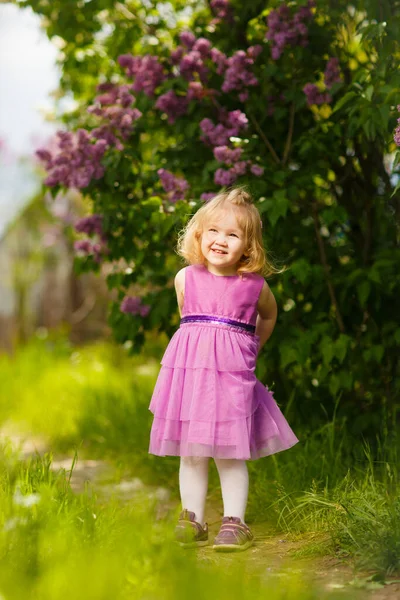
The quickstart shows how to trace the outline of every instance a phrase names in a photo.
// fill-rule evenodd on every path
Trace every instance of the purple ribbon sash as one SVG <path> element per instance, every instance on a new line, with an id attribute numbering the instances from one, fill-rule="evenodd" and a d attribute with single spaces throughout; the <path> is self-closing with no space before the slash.
<path id="1" fill-rule="evenodd" d="M 203 322 L 220 323 L 229 325 L 233 326 L 250 333 L 255 334 L 255 326 L 247 323 L 243 323 L 232 319 L 210 315 L 190 315 L 182 318 L 180 322 L 181 324 L 193 322 Z"/>

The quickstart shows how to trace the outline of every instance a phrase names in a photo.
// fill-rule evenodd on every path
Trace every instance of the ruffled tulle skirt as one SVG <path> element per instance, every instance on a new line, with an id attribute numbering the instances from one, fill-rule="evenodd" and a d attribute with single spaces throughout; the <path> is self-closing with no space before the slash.
<path id="1" fill-rule="evenodd" d="M 258 346 L 258 337 L 222 326 L 189 324 L 180 328 L 171 340 L 161 362 L 161 367 L 149 408 L 154 415 L 150 438 L 149 452 L 156 455 L 197 456 L 207 456 L 216 458 L 255 459 L 287 449 L 296 444 L 298 440 L 273 398 L 273 393 L 256 378 L 254 372 Z"/>

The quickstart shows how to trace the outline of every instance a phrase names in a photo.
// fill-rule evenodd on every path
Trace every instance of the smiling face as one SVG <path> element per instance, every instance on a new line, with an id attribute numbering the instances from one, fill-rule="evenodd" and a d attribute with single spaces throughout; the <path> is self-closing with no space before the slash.
<path id="1" fill-rule="evenodd" d="M 246 249 L 246 242 L 244 232 L 239 225 L 234 210 L 228 211 L 225 210 L 214 216 L 204 225 L 201 240 L 201 250 L 203 255 L 206 260 L 208 270 L 217 275 L 229 275 L 236 274 L 236 268 Z"/>

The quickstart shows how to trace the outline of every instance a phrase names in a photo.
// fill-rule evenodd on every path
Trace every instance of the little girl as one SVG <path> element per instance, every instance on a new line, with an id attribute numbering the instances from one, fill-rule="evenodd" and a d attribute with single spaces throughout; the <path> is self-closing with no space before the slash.
<path id="1" fill-rule="evenodd" d="M 248 472 L 246 462 L 290 448 L 298 441 L 278 407 L 271 392 L 256 378 L 254 371 L 259 350 L 271 335 L 277 318 L 276 301 L 262 274 L 277 272 L 267 261 L 263 247 L 260 216 L 248 193 L 239 187 L 219 194 L 202 206 L 190 220 L 179 239 L 177 252 L 190 264 L 178 272 L 174 279 L 181 321 L 162 358 L 161 367 L 149 408 L 154 413 L 149 452 L 156 455 L 180 455 L 179 481 L 182 509 L 176 529 L 177 541 L 183 546 L 200 546 L 208 544 L 208 525 L 203 521 L 208 482 L 208 465 L 210 456 L 215 460 L 220 480 L 224 507 L 222 525 L 213 545 L 216 551 L 244 550 L 253 544 L 253 535 L 244 520 L 248 493 Z"/>

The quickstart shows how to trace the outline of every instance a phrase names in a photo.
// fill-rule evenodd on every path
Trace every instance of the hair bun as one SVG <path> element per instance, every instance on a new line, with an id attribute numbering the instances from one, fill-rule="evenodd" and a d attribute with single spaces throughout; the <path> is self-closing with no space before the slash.
<path id="1" fill-rule="evenodd" d="M 241 203 L 246 204 L 253 204 L 253 201 L 252 196 L 243 188 L 237 187 L 231 190 L 230 190 L 226 198 L 227 201 L 234 201 L 234 203 L 239 204 Z"/>
<path id="2" fill-rule="evenodd" d="M 246 203 L 251 204 L 253 203 L 253 200 L 251 196 L 248 192 L 244 191 L 240 193 L 243 199 Z"/>

